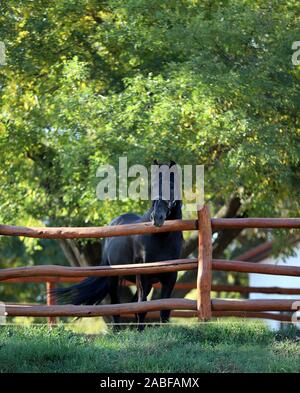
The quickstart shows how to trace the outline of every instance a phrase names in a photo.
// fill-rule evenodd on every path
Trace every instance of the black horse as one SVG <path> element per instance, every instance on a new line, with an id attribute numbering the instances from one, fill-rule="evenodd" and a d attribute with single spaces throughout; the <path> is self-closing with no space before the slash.
<path id="1" fill-rule="evenodd" d="M 176 259 L 180 257 L 183 238 L 181 232 L 166 232 L 141 235 L 134 235 L 110 238 L 106 238 L 104 243 L 102 259 L 102 265 L 116 265 L 138 263 L 153 262 Z M 57 299 L 70 302 L 76 305 L 83 304 L 90 305 L 100 303 L 109 293 L 112 304 L 120 303 L 119 296 L 119 289 L 120 277 L 89 277 L 78 284 L 65 288 L 55 289 L 54 293 Z M 131 213 L 124 214 L 111 221 L 110 225 L 120 225 L 151 221 L 156 226 L 161 227 L 165 220 L 173 220 L 182 218 L 182 205 L 181 200 L 175 198 L 174 187 L 174 180 L 175 172 L 170 172 L 170 199 L 167 200 L 162 197 L 161 187 L 159 187 L 159 194 L 152 202 L 150 209 L 142 216 Z M 177 272 L 138 276 L 138 281 L 135 276 L 122 277 L 133 282 L 137 282 L 139 289 L 132 299 L 135 301 L 145 301 L 151 290 L 153 283 L 161 282 L 161 298 L 169 298 L 170 297 L 177 278 Z M 164 310 L 160 312 L 161 322 L 168 322 L 171 310 Z M 145 312 L 138 315 L 139 328 L 143 330 L 143 324 L 146 314 Z M 119 317 L 117 314 L 114 318 L 115 325 L 119 322 Z M 171 168 L 175 163 L 171 162 L 169 166 Z"/>

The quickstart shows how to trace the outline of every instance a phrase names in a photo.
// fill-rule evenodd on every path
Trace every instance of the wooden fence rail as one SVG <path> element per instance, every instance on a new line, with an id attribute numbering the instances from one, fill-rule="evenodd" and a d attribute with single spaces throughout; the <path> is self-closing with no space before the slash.
<path id="1" fill-rule="evenodd" d="M 12 305 L 7 305 L 6 308 L 7 316 L 33 316 L 37 317 L 60 316 L 67 316 L 78 317 L 82 316 L 86 317 L 103 316 L 109 316 L 152 311 L 158 311 L 171 309 L 182 310 L 196 310 L 196 301 L 185 299 L 177 299 L 173 298 L 171 299 L 164 299 L 130 303 L 116 304 L 111 304 L 88 306 L 62 305 L 43 306 Z"/>
<path id="2" fill-rule="evenodd" d="M 212 260 L 212 269 L 220 271 L 229 271 L 251 273 L 256 273 L 274 275 L 299 276 L 300 276 L 300 267 L 292 266 L 283 266 L 264 264 L 260 263 L 260 264 L 249 262 L 237 261 L 219 260 Z"/>
<path id="3" fill-rule="evenodd" d="M 274 229 L 278 228 L 287 229 L 291 229 L 300 228 L 300 218 L 219 218 L 215 219 L 211 219 L 212 230 L 231 229 L 255 228 Z"/>
<path id="4" fill-rule="evenodd" d="M 198 229 L 198 220 L 173 220 L 165 222 L 163 226 L 159 227 L 153 226 L 150 222 L 115 226 L 93 227 L 24 227 L 18 226 L 0 225 L 0 235 L 13 236 L 20 236 L 36 238 L 57 239 L 92 238 L 100 238 L 129 235 L 181 231 L 189 231 Z M 219 218 L 217 219 L 211 219 L 211 229 L 216 230 L 238 228 L 264 228 L 268 229 L 277 228 L 284 228 L 289 229 L 296 228 L 300 228 L 300 218 L 227 218 L 223 219 Z"/>
<path id="5" fill-rule="evenodd" d="M 192 300 L 172 298 L 173 299 L 164 299 L 141 302 L 117 304 L 109 304 L 93 306 L 56 305 L 45 306 L 35 305 L 6 305 L 7 316 L 31 316 L 35 317 L 60 316 L 84 317 L 105 316 L 109 316 L 152 311 L 170 310 L 197 310 L 197 302 Z M 269 299 L 265 300 L 261 299 L 257 300 L 229 300 L 213 299 L 211 302 L 212 311 L 246 311 L 291 311 L 295 301 L 288 299 L 279 300 L 277 299 L 271 300 Z"/>
<path id="6" fill-rule="evenodd" d="M 160 262 L 149 263 L 108 266 L 76 267 L 71 267 L 55 265 L 48 265 L 0 269 L 0 281 L 24 277 L 41 277 L 45 276 L 52 277 L 78 277 L 82 278 L 92 276 L 120 276 L 134 274 L 155 274 L 163 272 L 183 271 L 197 269 L 198 266 L 197 259 L 192 258 L 190 259 L 183 259 Z M 292 266 L 281 266 L 265 264 L 256 264 L 249 262 L 238 261 L 216 260 L 212 259 L 210 270 L 217 271 L 230 271 L 252 273 L 260 273 L 272 275 L 300 276 L 300 267 Z M 198 287 L 201 287 L 202 281 Z M 209 291 L 211 290 L 211 286 L 209 286 Z"/>
<path id="7" fill-rule="evenodd" d="M 211 291 L 216 292 L 235 292 L 243 294 L 255 293 L 274 294 L 279 294 L 296 295 L 300 294 L 300 288 L 293 288 L 271 287 L 257 287 L 236 285 L 226 284 L 212 284 Z M 37 283 L 54 284 L 53 286 L 58 283 L 77 283 L 84 279 L 84 276 L 80 277 L 64 277 L 41 276 L 39 277 L 22 277 L 6 279 L 1 280 L 2 282 L 13 283 Z M 178 282 L 174 285 L 176 289 L 181 289 L 192 290 L 197 288 L 197 283 L 189 282 L 184 283 L 182 282 Z M 123 286 L 135 286 L 135 283 L 124 280 L 119 283 Z M 161 284 L 156 283 L 152 286 L 157 289 L 161 289 Z"/>
<path id="8" fill-rule="evenodd" d="M 16 226 L 0 225 L 0 235 L 13 236 L 21 236 L 34 238 L 57 239 L 93 238 L 100 238 L 120 236 L 128 235 L 145 234 L 168 232 L 175 232 L 189 230 L 197 230 L 197 220 L 171 220 L 165 222 L 163 226 L 159 227 L 154 226 L 151 222 L 111 226 L 95 227 L 48 227 L 44 228 L 34 227 L 26 227 Z"/>
<path id="9" fill-rule="evenodd" d="M 176 260 L 141 264 L 133 264 L 109 266 L 76 267 L 52 265 L 34 266 L 3 269 L 0 270 L 0 280 L 22 277 L 37 277 L 42 276 L 65 277 L 77 277 L 100 276 L 116 276 L 142 274 L 155 274 L 165 272 L 170 272 L 186 270 L 192 270 L 197 268 L 197 259 L 180 259 Z"/>
<path id="10" fill-rule="evenodd" d="M 212 259 L 212 233 L 221 229 L 244 228 L 300 228 L 300 218 L 241 218 L 211 219 L 208 205 L 198 211 L 198 220 L 182 220 L 166 221 L 163 226 L 158 228 L 149 223 L 143 223 L 115 226 L 98 227 L 50 228 L 34 228 L 0 225 L 0 235 L 53 239 L 96 238 L 177 231 L 192 230 L 198 230 L 198 258 L 184 259 L 141 264 L 133 264 L 114 266 L 70 267 L 50 265 L 0 269 L 0 282 L 47 282 L 48 294 L 56 282 L 76 282 L 84 277 L 93 276 L 117 276 L 147 274 L 197 269 L 197 282 L 189 285 L 197 290 L 197 300 L 179 299 L 174 298 L 122 304 L 86 306 L 62 305 L 55 305 L 53 299 L 48 295 L 47 306 L 39 305 L 6 305 L 7 316 L 31 316 L 48 317 L 53 324 L 58 316 L 105 316 L 118 314 L 127 316 L 140 312 L 148 312 L 152 315 L 156 315 L 159 311 L 168 309 L 172 310 L 172 316 L 197 316 L 199 320 L 205 321 L 215 317 L 231 316 L 252 318 L 266 318 L 284 321 L 290 320 L 291 316 L 272 314 L 273 311 L 283 311 L 292 313 L 295 300 L 286 299 L 280 300 L 276 299 L 270 300 L 233 300 L 211 299 L 211 291 L 224 292 L 236 291 L 242 293 L 258 292 L 265 293 L 300 294 L 300 288 L 284 288 L 248 287 L 221 285 L 212 285 L 212 271 L 228 271 L 293 276 L 300 276 L 300 267 L 257 264 L 241 261 L 232 261 L 216 259 Z"/>

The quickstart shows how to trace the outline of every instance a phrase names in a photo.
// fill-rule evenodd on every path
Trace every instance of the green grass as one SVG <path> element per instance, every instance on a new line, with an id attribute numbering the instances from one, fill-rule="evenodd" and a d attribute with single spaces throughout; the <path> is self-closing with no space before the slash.
<path id="1" fill-rule="evenodd" d="M 296 331 L 289 330 L 278 333 L 271 332 L 261 323 L 254 323 L 247 321 L 240 322 L 221 322 L 180 326 L 168 326 L 147 328 L 142 334 L 132 330 L 124 330 L 118 333 L 110 332 L 92 337 L 67 330 L 62 326 L 50 329 L 46 326 L 13 327 L 7 326 L 0 327 L 0 372 L 7 372 L 300 372 L 300 347 Z"/>

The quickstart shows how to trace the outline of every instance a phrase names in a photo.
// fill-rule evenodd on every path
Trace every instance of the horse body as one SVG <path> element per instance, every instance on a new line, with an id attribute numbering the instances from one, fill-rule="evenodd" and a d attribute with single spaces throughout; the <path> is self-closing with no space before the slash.
<path id="1" fill-rule="evenodd" d="M 180 256 L 182 241 L 182 232 L 162 232 L 164 233 L 159 233 L 140 235 L 134 235 L 118 237 L 106 238 L 104 243 L 102 261 L 103 259 L 104 264 L 115 265 L 134 263 L 154 262 L 172 259 L 176 259 Z M 132 213 L 123 214 L 112 221 L 109 225 L 121 225 L 144 222 L 149 222 L 153 207 L 142 217 Z M 177 206 L 175 211 L 167 217 L 169 219 L 178 219 L 182 218 L 181 207 Z"/>
<path id="2" fill-rule="evenodd" d="M 138 263 L 155 262 L 167 260 L 178 259 L 180 256 L 183 238 L 181 232 L 167 232 L 141 235 L 134 235 L 109 238 L 105 239 L 103 251 L 103 264 L 108 265 L 118 265 L 134 263 Z M 142 293 L 141 297 L 143 301 L 147 300 L 147 297 L 154 283 L 160 282 L 162 286 L 161 293 L 161 298 L 166 298 L 170 297 L 177 278 L 177 272 L 164 273 L 149 275 L 142 275 L 141 278 Z M 141 216 L 131 213 L 121 215 L 112 221 L 109 225 L 122 225 L 150 221 L 154 209 L 153 205 L 145 215 Z M 114 303 L 119 303 L 117 288 L 119 280 L 114 280 L 110 288 L 111 301 Z M 182 218 L 181 207 L 180 202 L 172 209 L 167 217 L 169 219 L 178 219 Z M 169 318 L 170 312 L 165 310 L 161 312 L 161 318 L 162 322 L 166 322 Z M 135 276 L 124 276 L 129 281 L 136 282 Z M 139 314 L 138 319 L 141 324 L 145 314 Z M 114 315 L 114 323 L 118 323 L 119 317 Z M 137 293 L 133 299 L 137 301 Z"/>

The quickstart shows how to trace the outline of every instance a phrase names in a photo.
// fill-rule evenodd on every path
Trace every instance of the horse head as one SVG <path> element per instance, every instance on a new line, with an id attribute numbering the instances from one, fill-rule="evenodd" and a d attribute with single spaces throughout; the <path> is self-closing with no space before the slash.
<path id="1" fill-rule="evenodd" d="M 159 164 L 155 159 L 154 163 L 155 169 L 152 173 L 155 177 L 151 179 L 152 187 L 152 209 L 150 219 L 155 226 L 159 227 L 163 225 L 165 220 L 168 219 L 181 218 L 181 198 L 180 189 L 181 185 L 179 173 L 176 164 L 173 160 L 168 164 Z"/>

